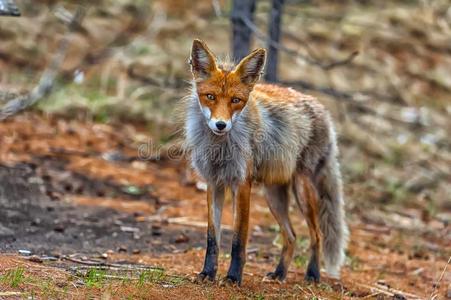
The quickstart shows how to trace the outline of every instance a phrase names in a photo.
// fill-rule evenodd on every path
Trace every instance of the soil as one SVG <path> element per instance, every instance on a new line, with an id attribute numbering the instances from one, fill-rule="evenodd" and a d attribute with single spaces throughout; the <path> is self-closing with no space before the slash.
<path id="1" fill-rule="evenodd" d="M 184 297 L 188 299 L 266 298 L 369 298 L 424 299 L 437 292 L 440 299 L 445 297 L 451 277 L 450 270 L 442 272 L 449 258 L 451 241 L 449 224 L 437 221 L 429 222 L 426 229 L 419 227 L 408 229 L 376 222 L 352 211 L 348 214 L 352 233 L 347 262 L 343 268 L 341 281 L 328 278 L 324 273 L 322 284 L 314 285 L 303 281 L 305 260 L 308 255 L 308 232 L 297 210 L 293 206 L 292 217 L 298 236 L 297 256 L 285 284 L 262 283 L 262 277 L 276 265 L 280 248 L 278 230 L 262 196 L 261 188 L 257 186 L 253 191 L 249 253 L 242 287 L 221 287 L 215 284 L 201 285 L 190 282 L 202 266 L 205 242 L 206 197 L 200 180 L 186 170 L 186 162 L 182 159 L 139 159 L 142 143 L 152 139 L 139 124 L 97 124 L 54 116 L 47 116 L 32 112 L 19 115 L 0 125 L 0 252 L 0 275 L 24 265 L 28 275 L 51 281 L 57 286 L 64 285 L 65 298 L 81 299 L 87 297 L 169 299 Z M 182 277 L 181 283 L 153 282 L 144 289 L 138 285 L 116 280 L 94 288 L 74 277 L 74 269 L 96 266 L 109 266 L 113 265 L 156 266 L 163 268 L 167 274 Z M 223 223 L 225 228 L 219 272 L 222 277 L 227 269 L 231 237 L 229 229 L 232 223 L 232 204 L 226 202 Z M 17 292 L 10 297 L 26 296 L 33 292 L 46 298 L 41 289 L 26 283 L 13 288 L 0 280 L 0 293 Z M 435 284 L 443 272 L 439 285 Z"/>
<path id="2" fill-rule="evenodd" d="M 173 111 L 185 94 L 190 73 L 187 58 L 194 36 L 206 40 L 216 54 L 227 54 L 230 49 L 225 41 L 230 40 L 229 1 L 130 1 L 92 1 L 80 28 L 70 34 L 70 45 L 52 93 L 31 110 L 0 122 L 0 299 L 280 299 L 451 299 L 451 205 L 450 80 L 450 1 L 287 1 L 284 11 L 282 45 L 294 51 L 280 51 L 279 78 L 282 83 L 318 97 L 332 113 L 337 126 L 347 214 L 351 237 L 341 281 L 330 278 L 322 271 L 322 284 L 309 284 L 303 280 L 309 245 L 308 230 L 298 210 L 293 206 L 291 216 L 297 235 L 296 255 L 285 283 L 262 283 L 262 277 L 276 266 L 281 248 L 279 231 L 265 203 L 261 186 L 255 185 L 252 194 L 250 240 L 243 285 L 239 287 L 220 287 L 217 283 L 202 285 L 191 282 L 203 264 L 207 213 L 205 184 L 191 172 L 183 159 L 168 154 L 178 154 L 178 144 L 172 144 L 177 114 Z M 61 37 L 69 32 L 59 16 L 76 10 L 76 2 L 34 0 L 33 5 L 21 4 L 22 18 L 0 18 L 0 104 L 2 108 L 14 95 L 31 91 L 50 62 Z M 222 252 L 219 261 L 219 277 L 225 276 L 230 258 L 232 203 L 226 202 L 224 207 Z M 328 70 L 306 62 L 293 52 L 327 64 L 347 57 L 357 49 L 360 54 L 347 64 Z M 268 1 L 258 1 L 255 21 L 260 30 L 267 33 Z M 221 4 L 221 17 L 213 7 L 216 2 Z M 254 39 L 253 47 L 264 46 L 264 42 Z M 164 144 L 160 150 L 151 147 Z"/>

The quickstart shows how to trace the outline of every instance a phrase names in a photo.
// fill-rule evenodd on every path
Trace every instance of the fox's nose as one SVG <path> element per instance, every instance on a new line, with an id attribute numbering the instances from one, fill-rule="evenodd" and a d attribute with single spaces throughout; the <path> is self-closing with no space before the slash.
<path id="1" fill-rule="evenodd" d="M 227 124 L 226 123 L 222 121 L 218 121 L 217 123 L 216 121 L 216 126 L 218 130 L 224 130 L 222 129 L 226 128 Z"/>

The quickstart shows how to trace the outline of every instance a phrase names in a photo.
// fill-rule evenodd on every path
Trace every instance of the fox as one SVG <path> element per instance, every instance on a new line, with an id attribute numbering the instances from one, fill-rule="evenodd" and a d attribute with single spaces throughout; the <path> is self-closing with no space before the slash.
<path id="1" fill-rule="evenodd" d="M 324 260 L 325 268 L 329 275 L 339 278 L 340 269 L 344 262 L 349 233 L 345 218 L 344 204 L 336 134 L 330 113 L 317 99 L 290 88 L 272 84 L 258 83 L 264 69 L 267 52 L 262 48 L 254 50 L 237 64 L 229 61 L 220 61 L 203 40 L 195 39 L 192 45 L 189 62 L 191 66 L 192 80 L 190 92 L 185 98 L 184 133 L 185 144 L 192 167 L 207 182 L 207 196 L 208 216 L 206 252 L 202 271 L 196 277 L 197 282 L 202 283 L 216 280 L 221 234 L 221 219 L 224 199 L 233 199 L 233 230 L 230 265 L 226 277 L 220 280 L 221 285 L 241 285 L 246 257 L 246 246 L 248 242 L 251 188 L 257 182 L 265 188 L 266 201 L 270 211 L 279 225 L 283 243 L 280 259 L 274 271 L 265 275 L 264 280 L 283 282 L 286 278 L 289 266 L 294 254 L 296 236 L 289 215 L 290 201 L 294 200 L 305 218 L 308 226 L 310 239 L 310 256 L 305 275 L 305 281 L 320 282 L 320 258 Z"/>

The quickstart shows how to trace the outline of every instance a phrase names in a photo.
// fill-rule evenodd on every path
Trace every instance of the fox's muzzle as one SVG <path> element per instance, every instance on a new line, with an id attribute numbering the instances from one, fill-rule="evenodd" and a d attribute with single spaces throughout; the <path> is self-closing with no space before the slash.
<path id="1" fill-rule="evenodd" d="M 209 128 L 213 131 L 214 134 L 219 135 L 223 135 L 230 131 L 232 127 L 232 123 L 231 120 L 221 120 L 214 118 L 210 118 L 212 119 L 208 120 L 208 124 Z"/>

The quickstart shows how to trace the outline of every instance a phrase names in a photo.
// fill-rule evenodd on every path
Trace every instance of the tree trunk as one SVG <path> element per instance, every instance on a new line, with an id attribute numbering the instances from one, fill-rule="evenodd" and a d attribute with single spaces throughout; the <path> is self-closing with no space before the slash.
<path id="1" fill-rule="evenodd" d="M 252 30 L 243 22 L 243 18 L 248 20 L 253 21 L 253 16 L 255 9 L 256 4 L 256 0 L 233 0 L 233 4 L 231 16 L 232 30 L 232 47 L 233 59 L 238 61 L 245 57 L 250 51 L 251 38 L 252 34 Z"/>
<path id="2" fill-rule="evenodd" d="M 270 13 L 269 28 L 268 36 L 271 41 L 279 43 L 280 39 L 281 27 L 281 22 L 282 14 L 283 10 L 284 0 L 272 0 L 272 8 Z M 267 59 L 265 76 L 265 80 L 269 82 L 277 82 L 278 78 L 277 74 L 278 58 L 278 49 L 268 42 L 268 52 Z"/>

